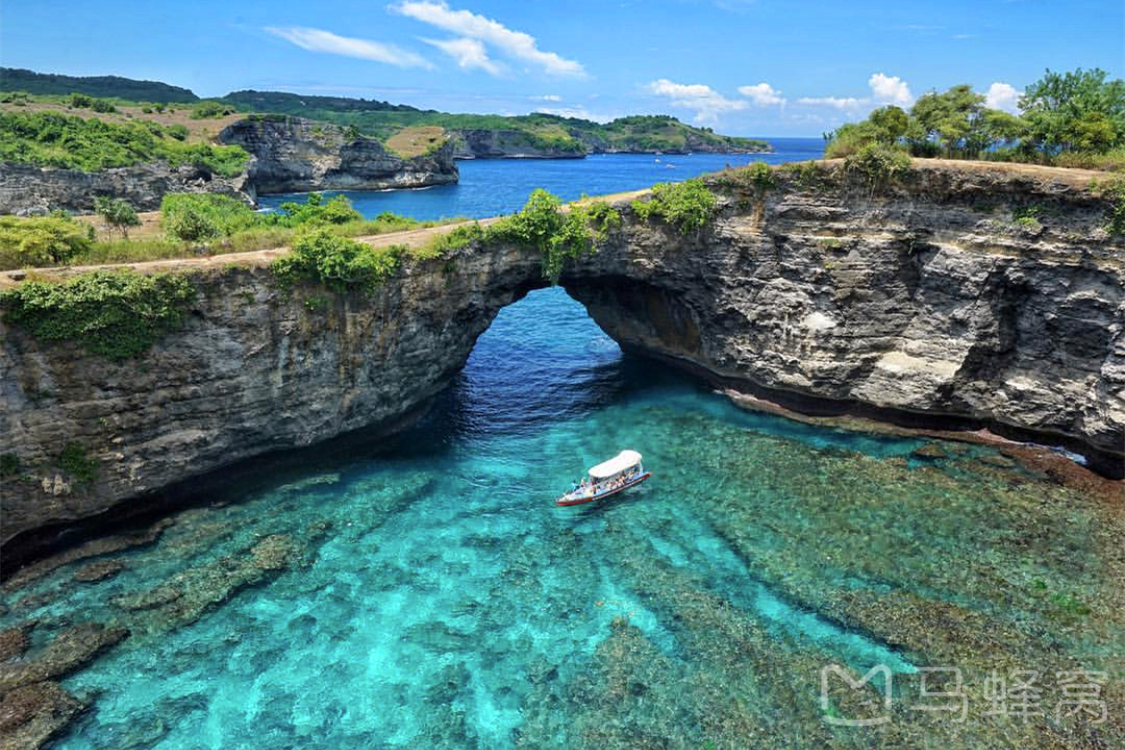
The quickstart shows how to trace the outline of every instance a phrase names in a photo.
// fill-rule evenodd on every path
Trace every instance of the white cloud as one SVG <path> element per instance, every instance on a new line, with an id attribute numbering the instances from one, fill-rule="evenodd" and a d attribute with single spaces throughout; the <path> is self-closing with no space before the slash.
<path id="1" fill-rule="evenodd" d="M 530 97 L 530 99 L 538 101 L 559 102 L 563 99 L 561 96 L 553 94 L 546 94 L 548 95 L 534 96 Z"/>
<path id="2" fill-rule="evenodd" d="M 651 93 L 668 98 L 673 105 L 696 111 L 694 121 L 701 123 L 716 121 L 722 113 L 746 109 L 748 105 L 747 101 L 727 99 L 710 87 L 702 84 L 678 84 L 666 79 L 659 79 L 648 84 L 646 88 Z"/>
<path id="3" fill-rule="evenodd" d="M 766 82 L 763 82 L 758 84 L 739 87 L 739 93 L 749 98 L 755 104 L 759 106 L 767 106 L 780 104 L 784 104 L 785 100 L 781 95 L 780 91 L 775 89 Z"/>
<path id="4" fill-rule="evenodd" d="M 1018 101 L 1022 93 L 1009 84 L 1001 82 L 993 82 L 986 93 L 985 105 L 990 108 L 1003 110 L 1013 113 L 1018 113 Z"/>
<path id="5" fill-rule="evenodd" d="M 591 112 L 584 107 L 579 106 L 574 108 L 564 107 L 558 108 L 544 107 L 536 109 L 536 112 L 571 118 L 577 118 L 602 123 L 607 123 L 614 119 L 615 115 L 608 115 Z"/>
<path id="6" fill-rule="evenodd" d="M 876 73 L 867 81 L 876 101 L 896 104 L 902 106 L 909 106 L 914 100 L 907 83 L 897 76 L 888 76 L 882 73 Z"/>
<path id="7" fill-rule="evenodd" d="M 432 45 L 456 60 L 459 67 L 469 70 L 474 69 L 479 69 L 495 76 L 503 75 L 504 66 L 489 58 L 483 43 L 478 40 L 469 38 L 459 38 L 444 40 L 438 40 L 423 38 L 422 41 Z"/>
<path id="8" fill-rule="evenodd" d="M 266 31 L 309 51 L 333 54 L 385 63 L 401 67 L 417 67 L 432 69 L 433 65 L 419 55 L 391 44 L 387 44 L 363 39 L 340 36 L 324 30 L 302 27 L 265 27 Z"/>
<path id="9" fill-rule="evenodd" d="M 888 76 L 882 73 L 875 73 L 868 79 L 868 85 L 871 90 L 871 97 L 838 97 L 834 96 L 802 97 L 796 100 L 797 104 L 820 107 L 828 107 L 847 112 L 856 113 L 862 109 L 891 104 L 907 107 L 913 103 L 914 99 L 907 83 L 897 76 Z"/>
<path id="10" fill-rule="evenodd" d="M 842 110 L 850 110 L 857 109 L 868 103 L 868 100 L 851 97 L 828 97 L 803 97 L 796 100 L 800 104 L 819 106 L 827 106 Z"/>
<path id="11" fill-rule="evenodd" d="M 407 0 L 391 7 L 394 11 L 466 38 L 477 40 L 493 46 L 510 56 L 541 68 L 550 75 L 584 77 L 585 71 L 581 63 L 564 58 L 554 52 L 546 52 L 539 49 L 535 38 L 525 33 L 509 29 L 497 21 L 478 15 L 466 10 L 453 10 L 446 3 L 439 0 Z"/>

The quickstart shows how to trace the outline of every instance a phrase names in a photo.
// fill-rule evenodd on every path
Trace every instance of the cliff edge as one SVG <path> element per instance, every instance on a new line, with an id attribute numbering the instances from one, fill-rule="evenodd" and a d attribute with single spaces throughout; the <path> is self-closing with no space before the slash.
<path id="1" fill-rule="evenodd" d="M 1107 202 L 1087 187 L 1092 175 L 1076 171 L 918 162 L 909 174 L 880 186 L 831 162 L 774 171 L 764 186 L 735 171 L 706 178 L 717 199 L 715 213 L 703 229 L 688 231 L 636 212 L 627 198 L 615 202 L 625 221 L 597 243 L 597 251 L 569 261 L 559 281 L 625 349 L 679 363 L 730 386 L 811 413 L 865 413 L 895 422 L 976 428 L 1081 451 L 1100 472 L 1119 478 L 1125 469 L 1125 241 L 1105 231 Z M 530 247 L 470 244 L 433 259 L 407 261 L 372 294 L 281 290 L 268 264 L 284 250 L 135 265 L 143 274 L 167 269 L 185 274 L 197 292 L 185 324 L 135 359 L 116 364 L 72 344 L 42 341 L 8 322 L 0 325 L 0 456 L 16 456 L 19 472 L 2 480 L 5 551 L 13 560 L 42 547 L 75 522 L 144 511 L 170 497 L 198 491 L 197 479 L 249 457 L 312 443 L 363 427 L 392 429 L 450 382 L 498 311 L 545 282 L 539 252 Z M 449 227 L 370 239 L 381 245 L 425 243 Z M 61 453 L 71 443 L 81 448 L 85 477 L 76 476 Z M 0 275 L 0 287 L 21 283 L 11 272 Z"/>

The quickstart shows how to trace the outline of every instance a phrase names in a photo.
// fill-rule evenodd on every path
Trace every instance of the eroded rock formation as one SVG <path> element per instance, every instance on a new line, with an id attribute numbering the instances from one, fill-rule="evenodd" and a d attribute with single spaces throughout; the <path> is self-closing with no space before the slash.
<path id="1" fill-rule="evenodd" d="M 458 171 L 453 159 L 453 145 L 447 142 L 433 153 L 406 159 L 391 153 L 378 141 L 336 125 L 280 115 L 252 115 L 225 128 L 217 138 L 224 144 L 241 146 L 254 157 L 248 167 L 248 179 L 259 194 L 337 189 L 368 189 L 409 188 L 454 183 L 458 180 Z"/>
<path id="2" fill-rule="evenodd" d="M 338 189 L 412 188 L 458 182 L 458 171 L 453 159 L 453 143 L 447 143 L 432 153 L 406 159 L 391 153 L 378 141 L 331 124 L 278 115 L 252 115 L 229 126 L 218 135 L 222 143 L 241 146 L 252 156 L 245 172 L 233 178 L 222 177 L 201 166 L 171 167 L 163 162 L 89 172 L 0 162 L 0 214 L 44 215 L 55 209 L 88 214 L 94 210 L 96 197 L 103 196 L 125 199 L 138 210 L 157 210 L 165 192 L 215 192 L 254 202 L 259 194 Z"/>
<path id="3" fill-rule="evenodd" d="M 560 282 L 624 348 L 686 364 L 729 385 L 813 412 L 861 410 L 889 419 L 983 427 L 1084 451 L 1102 472 L 1121 474 L 1125 424 L 1125 243 L 1105 233 L 1105 203 L 1086 188 L 1088 174 L 1044 170 L 959 167 L 932 163 L 918 166 L 901 182 L 879 188 L 830 166 L 802 176 L 781 172 L 778 185 L 763 192 L 746 181 L 715 179 L 722 210 L 707 229 L 686 235 L 658 221 L 642 222 L 622 203 L 626 223 L 591 255 L 569 265 Z M 195 478 L 252 456 L 309 444 L 366 426 L 392 428 L 449 383 L 499 309 L 544 283 L 538 253 L 527 248 L 465 248 L 439 259 L 408 263 L 372 296 L 332 295 L 326 308 L 280 292 L 267 266 L 250 264 L 195 273 L 198 296 L 190 321 L 136 362 L 114 364 L 68 344 L 46 344 L 0 323 L 0 452 L 18 455 L 22 474 L 3 481 L 6 552 L 16 556 L 49 542 L 59 527 L 107 512 L 141 509 L 172 492 L 191 492 Z M 57 467 L 59 450 L 68 442 L 80 443 L 98 464 L 97 478 L 84 486 Z"/>
<path id="4" fill-rule="evenodd" d="M 157 210 L 166 192 L 216 192 L 252 202 L 255 198 L 254 188 L 243 174 L 235 178 L 225 178 L 200 167 L 186 166 L 176 168 L 160 163 L 110 169 L 94 172 L 4 163 L 0 165 L 0 214 L 44 215 L 55 209 L 87 214 L 94 211 L 96 197 L 103 196 L 125 199 L 138 210 Z"/>

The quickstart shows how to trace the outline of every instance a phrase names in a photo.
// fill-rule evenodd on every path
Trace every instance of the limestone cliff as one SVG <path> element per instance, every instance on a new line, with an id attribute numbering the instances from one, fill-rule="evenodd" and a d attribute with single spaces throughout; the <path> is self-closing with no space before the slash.
<path id="1" fill-rule="evenodd" d="M 721 196 L 719 214 L 705 230 L 685 235 L 658 221 L 642 222 L 622 203 L 626 223 L 591 255 L 569 265 L 560 281 L 608 333 L 629 349 L 683 363 L 735 387 L 816 413 L 858 409 L 889 419 L 983 427 L 1083 450 L 1103 472 L 1120 475 L 1125 464 L 1125 244 L 1103 230 L 1105 203 L 1085 189 L 1088 174 L 1032 169 L 984 169 L 929 163 L 894 184 L 877 188 L 835 166 L 804 173 L 778 173 L 778 184 L 764 191 L 735 179 L 711 179 Z M 199 289 L 193 316 L 138 361 L 115 364 L 66 344 L 46 344 L 0 322 L 0 452 L 20 458 L 21 475 L 2 480 L 5 552 L 13 557 L 48 542 L 65 525 L 108 512 L 136 511 L 172 493 L 189 493 L 196 479 L 240 460 L 374 425 L 390 428 L 447 384 L 499 309 L 543 282 L 538 255 L 528 248 L 465 248 L 442 259 L 409 263 L 371 297 L 334 296 L 326 310 L 280 292 L 259 256 L 178 262 Z M 84 485 L 58 467 L 60 449 L 69 442 L 81 444 L 97 464 L 96 478 Z"/>
<path id="2" fill-rule="evenodd" d="M 858 412 L 918 424 L 935 424 L 948 417 L 964 425 L 984 425 L 1005 433 L 1086 451 L 1100 470 L 1120 476 L 1125 468 L 1125 242 L 1105 233 L 1106 204 L 1084 188 L 1095 175 L 1075 171 L 919 162 L 904 180 L 880 188 L 843 173 L 842 164 L 803 176 L 779 171 L 780 184 L 766 192 L 748 185 L 728 191 L 722 216 L 711 231 L 685 237 L 632 223 L 622 237 L 564 275 L 563 283 L 610 336 L 626 347 L 686 363 L 743 389 L 812 413 Z"/>
<path id="3" fill-rule="evenodd" d="M 248 169 L 248 178 L 259 194 L 339 189 L 369 189 L 410 188 L 453 183 L 458 180 L 458 171 L 453 159 L 453 146 L 448 142 L 433 153 L 405 159 L 392 153 L 377 141 L 336 125 L 280 115 L 252 115 L 225 128 L 217 137 L 223 144 L 240 146 L 253 156 Z"/>
<path id="4" fill-rule="evenodd" d="M 453 183 L 459 178 L 450 142 L 432 153 L 405 159 L 390 152 L 376 140 L 352 133 L 342 127 L 293 117 L 252 115 L 225 128 L 218 137 L 224 144 L 241 146 L 253 156 L 244 174 L 226 179 L 201 166 L 171 167 L 162 162 L 90 172 L 0 162 L 0 214 L 39 215 L 58 209 L 82 213 L 92 212 L 98 195 L 126 199 L 138 210 L 157 210 L 166 192 L 217 192 L 253 202 L 259 194 L 337 189 L 369 189 L 410 188 Z"/>
<path id="5" fill-rule="evenodd" d="M 583 158 L 587 152 L 578 141 L 567 141 L 565 147 L 535 138 L 531 133 L 521 130 L 460 129 L 453 132 L 454 156 L 459 159 L 526 158 Z"/>
<path id="6" fill-rule="evenodd" d="M 224 178 L 202 167 L 188 166 L 173 168 L 163 163 L 157 163 L 87 172 L 69 169 L 45 168 L 4 162 L 0 167 L 0 214 L 42 215 L 58 209 L 80 213 L 93 213 L 96 196 L 106 196 L 125 199 L 138 210 L 158 210 L 163 195 L 168 192 L 217 192 L 252 202 L 255 198 L 254 186 L 242 175 L 235 178 Z"/>

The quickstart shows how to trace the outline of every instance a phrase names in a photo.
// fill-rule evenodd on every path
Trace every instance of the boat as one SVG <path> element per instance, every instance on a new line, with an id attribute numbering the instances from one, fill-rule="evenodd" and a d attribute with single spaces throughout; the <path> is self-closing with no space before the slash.
<path id="1" fill-rule="evenodd" d="M 644 470 L 641 453 L 631 450 L 624 450 L 615 457 L 588 469 L 588 475 L 571 490 L 556 500 L 557 506 L 572 506 L 592 502 L 614 495 L 643 482 L 651 477 L 651 472 Z"/>

